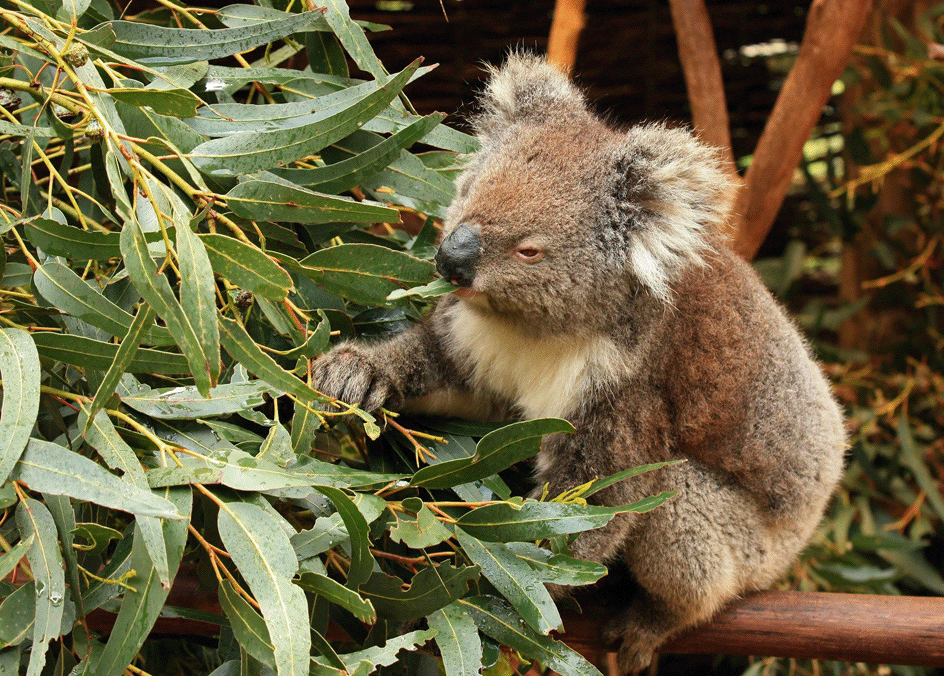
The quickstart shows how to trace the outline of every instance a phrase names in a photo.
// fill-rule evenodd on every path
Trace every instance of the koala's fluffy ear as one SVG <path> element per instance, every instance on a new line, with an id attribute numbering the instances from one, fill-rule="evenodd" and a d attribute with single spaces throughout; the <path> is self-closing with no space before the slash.
<path id="1" fill-rule="evenodd" d="M 552 117 L 586 113 L 587 105 L 585 97 L 570 81 L 564 73 L 541 57 L 523 52 L 514 52 L 500 68 L 489 67 L 490 77 L 488 84 L 480 99 L 482 111 L 474 121 L 478 135 L 487 137 L 497 135 L 515 123 L 524 122 L 540 123 Z"/>
<path id="2" fill-rule="evenodd" d="M 616 207 L 626 226 L 619 229 L 625 244 L 615 249 L 626 253 L 628 267 L 633 276 L 655 296 L 671 303 L 671 283 L 687 266 L 703 264 L 703 254 L 722 236 L 734 193 L 730 177 L 725 170 L 720 152 L 701 143 L 687 130 L 669 128 L 658 123 L 630 128 L 617 150 L 613 165 Z"/>

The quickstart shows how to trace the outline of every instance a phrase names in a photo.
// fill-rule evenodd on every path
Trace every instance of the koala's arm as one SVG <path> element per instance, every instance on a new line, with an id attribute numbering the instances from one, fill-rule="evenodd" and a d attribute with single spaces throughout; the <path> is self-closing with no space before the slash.
<path id="1" fill-rule="evenodd" d="M 419 398 L 437 390 L 457 386 L 458 372 L 445 350 L 443 318 L 437 307 L 421 322 L 390 340 L 373 343 L 345 342 L 311 363 L 312 386 L 321 393 L 372 412 L 382 406 L 396 409 L 402 407 L 406 401 Z"/>

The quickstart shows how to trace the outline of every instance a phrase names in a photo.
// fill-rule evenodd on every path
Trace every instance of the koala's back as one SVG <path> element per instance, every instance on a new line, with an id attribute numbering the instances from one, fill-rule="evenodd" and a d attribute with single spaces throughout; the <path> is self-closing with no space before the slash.
<path id="1" fill-rule="evenodd" d="M 728 473 L 760 499 L 762 505 L 774 518 L 817 519 L 840 477 L 846 443 L 842 415 L 831 394 L 827 382 L 800 335 L 749 265 L 722 246 L 702 266 L 691 271 L 676 286 L 676 305 L 663 326 L 665 350 L 660 356 L 667 400 L 673 414 L 673 436 L 682 454 Z"/>

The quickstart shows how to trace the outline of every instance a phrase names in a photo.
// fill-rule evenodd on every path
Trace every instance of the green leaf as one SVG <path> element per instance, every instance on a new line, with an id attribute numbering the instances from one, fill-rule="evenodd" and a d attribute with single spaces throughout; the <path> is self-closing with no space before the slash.
<path id="1" fill-rule="evenodd" d="M 309 571 L 304 571 L 296 581 L 297 585 L 306 590 L 322 597 L 330 602 L 346 609 L 357 619 L 368 624 L 374 624 L 377 619 L 376 612 L 370 602 L 364 599 L 354 590 L 341 584 L 326 576 Z"/>
<path id="2" fill-rule="evenodd" d="M 86 429 L 85 439 L 112 469 L 120 469 L 129 481 L 142 490 L 149 490 L 148 479 L 134 452 L 119 435 L 110 418 L 102 411 L 95 412 L 89 411 L 88 416 L 93 416 L 83 426 L 81 418 L 87 414 L 83 406 L 79 424 Z M 138 516 L 137 521 L 145 545 L 162 585 L 169 586 L 171 582 L 170 568 L 166 555 L 166 546 L 160 521 L 154 517 Z"/>
<path id="3" fill-rule="evenodd" d="M 63 563 L 59 549 L 56 526 L 46 506 L 37 500 L 27 499 L 17 506 L 16 518 L 22 538 L 35 537 L 27 555 L 36 586 L 33 642 L 26 676 L 39 676 L 45 664 L 49 641 L 59 636 L 66 591 Z"/>
<path id="4" fill-rule="evenodd" d="M 105 371 L 114 363 L 118 355 L 119 346 L 76 335 L 45 332 L 33 334 L 33 339 L 39 352 L 44 358 L 80 367 Z M 180 354 L 144 348 L 137 348 L 126 371 L 133 373 L 176 374 L 189 373 L 188 361 Z"/>
<path id="5" fill-rule="evenodd" d="M 538 634 L 522 623 L 512 607 L 500 599 L 490 596 L 478 596 L 459 600 L 458 604 L 469 614 L 482 632 L 496 639 L 502 644 L 538 661 L 544 666 L 564 676 L 600 676 L 600 672 L 579 654 L 560 642 L 549 637 Z"/>
<path id="6" fill-rule="evenodd" d="M 468 533 L 482 540 L 491 542 L 534 541 L 565 534 L 581 532 L 601 527 L 607 523 L 617 514 L 628 512 L 646 512 L 661 504 L 674 495 L 674 491 L 659 494 L 628 505 L 608 507 L 571 503 L 542 502 L 527 500 L 520 504 L 505 502 L 488 505 L 471 510 L 457 520 L 457 524 Z"/>
<path id="7" fill-rule="evenodd" d="M 604 565 L 567 556 L 553 553 L 530 542 L 511 542 L 506 547 L 522 560 L 526 562 L 536 573 L 540 582 L 549 582 L 561 585 L 585 585 L 595 583 L 607 574 L 607 567 Z"/>
<path id="8" fill-rule="evenodd" d="M 298 127 L 268 132 L 236 134 L 228 137 L 208 141 L 194 148 L 190 156 L 199 169 L 211 175 L 231 175 L 237 173 L 248 173 L 287 164 L 311 155 L 326 146 L 348 135 L 385 108 L 409 80 L 419 65 L 418 60 L 397 75 L 388 79 L 385 83 L 355 103 L 343 109 L 334 111 L 326 117 Z"/>
<path id="9" fill-rule="evenodd" d="M 205 247 L 214 271 L 238 286 L 255 294 L 274 301 L 283 301 L 294 287 L 291 278 L 285 271 L 260 249 L 228 236 L 216 234 L 201 234 L 199 236 Z"/>
<path id="10" fill-rule="evenodd" d="M 898 439 L 902 449 L 902 458 L 905 464 L 911 471 L 918 485 L 924 492 L 930 504 L 939 518 L 944 520 L 944 498 L 936 480 L 931 474 L 924 456 L 918 449 L 915 443 L 907 417 L 903 414 L 900 418 L 897 433 Z"/>
<path id="11" fill-rule="evenodd" d="M 109 95 L 117 101 L 136 107 L 151 107 L 157 114 L 183 118 L 188 118 L 196 115 L 197 108 L 205 104 L 200 98 L 187 89 L 177 88 L 164 89 L 160 90 L 143 88 L 113 88 L 106 90 Z"/>
<path id="12" fill-rule="evenodd" d="M 442 278 L 438 278 L 427 284 L 406 289 L 398 289 L 388 294 L 387 301 L 393 301 L 414 296 L 425 299 L 437 297 L 451 293 L 457 290 L 456 286 L 450 282 Z"/>
<path id="13" fill-rule="evenodd" d="M 292 395 L 305 402 L 315 401 L 326 403 L 330 400 L 316 391 L 301 380 L 284 370 L 255 343 L 240 323 L 219 313 L 220 334 L 222 345 L 231 356 L 251 373 L 257 376 L 276 389 Z"/>
<path id="14" fill-rule="evenodd" d="M 158 617 L 170 591 L 170 587 L 162 584 L 145 546 L 140 528 L 136 526 L 130 559 L 130 570 L 134 573 L 126 582 L 130 589 L 125 589 L 120 609 L 107 643 L 96 663 L 93 673 L 97 676 L 120 676 L 138 653 Z M 191 489 L 172 489 L 163 490 L 166 499 L 184 517 L 177 521 L 162 521 L 163 537 L 166 544 L 165 557 L 168 562 L 170 580 L 175 577 L 186 546 L 192 503 Z"/>
<path id="15" fill-rule="evenodd" d="M 415 517 L 403 512 L 396 512 L 397 523 L 389 532 L 391 539 L 395 542 L 401 542 L 414 549 L 420 549 L 429 547 L 449 539 L 452 535 L 451 531 L 442 524 L 425 504 L 417 498 L 408 498 L 403 501 L 403 506 L 406 510 L 415 511 Z"/>
<path id="16" fill-rule="evenodd" d="M 41 372 L 38 354 L 31 335 L 19 329 L 5 328 L 0 330 L 0 376 L 3 380 L 3 401 L 0 410 L 0 484 L 4 483 L 25 449 L 37 417 L 40 397 L 40 380 Z"/>
<path id="17" fill-rule="evenodd" d="M 447 676 L 478 676 L 482 667 L 482 645 L 477 628 L 471 617 L 460 604 L 455 602 L 428 615 L 427 620 L 430 628 L 436 631 L 436 639 Z"/>
<path id="18" fill-rule="evenodd" d="M 561 419 L 547 418 L 514 423 L 489 433 L 478 442 L 474 456 L 440 463 L 422 468 L 415 473 L 411 484 L 428 488 L 447 488 L 485 478 L 534 455 L 539 451 L 542 436 L 554 433 L 573 433 L 574 427 L 568 422 Z"/>
<path id="19" fill-rule="evenodd" d="M 20 645 L 29 636 L 33 626 L 35 615 L 35 586 L 34 582 L 29 582 L 12 591 L 0 604 L 0 649 Z"/>
<path id="20" fill-rule="evenodd" d="M 272 462 L 281 467 L 285 467 L 296 460 L 296 456 L 292 449 L 290 433 L 282 424 L 276 423 L 270 429 L 269 433 L 261 446 L 256 458 Z"/>
<path id="21" fill-rule="evenodd" d="M 152 324 L 156 315 L 149 305 L 143 302 L 126 335 L 118 347 L 114 360 L 103 377 L 95 393 L 88 416 L 88 420 L 94 419 L 98 412 L 102 410 L 114 394 L 122 378 L 130 368 L 135 354 L 145 332 Z M 88 421 L 84 429 L 88 432 Z"/>
<path id="22" fill-rule="evenodd" d="M 472 562 L 481 568 L 482 573 L 503 596 L 508 600 L 531 627 L 542 634 L 547 634 L 552 630 L 562 629 L 562 621 L 556 606 L 546 589 L 529 565 L 518 558 L 512 550 L 500 543 L 484 543 L 466 533 L 460 529 L 457 533 L 459 543 Z"/>
<path id="23" fill-rule="evenodd" d="M 68 258 L 72 260 L 103 260 L 121 255 L 119 244 L 119 233 L 107 233 L 96 231 L 88 231 L 38 216 L 25 224 L 24 231 L 30 242 L 47 253 Z"/>
<path id="24" fill-rule="evenodd" d="M 179 262 L 180 280 L 180 305 L 185 316 L 190 319 L 203 353 L 206 357 L 210 370 L 210 382 L 215 384 L 219 377 L 221 367 L 218 324 L 216 318 L 216 287 L 213 275 L 213 270 L 203 242 L 192 232 L 188 224 L 182 223 L 176 229 L 176 245 Z"/>
<path id="25" fill-rule="evenodd" d="M 370 45 L 362 28 L 355 23 L 350 17 L 348 5 L 342 0 L 325 0 L 326 9 L 325 18 L 333 31 L 359 68 L 370 73 L 376 78 L 382 77 L 386 72 Z"/>
<path id="26" fill-rule="evenodd" d="M 265 621 L 245 598 L 237 592 L 228 580 L 222 580 L 218 588 L 218 596 L 221 608 L 230 622 L 231 628 L 241 648 L 247 652 L 255 659 L 271 667 L 275 667 L 274 649 Z"/>
<path id="27" fill-rule="evenodd" d="M 419 119 L 396 133 L 352 157 L 326 166 L 313 169 L 275 169 L 276 174 L 299 185 L 304 185 L 320 191 L 332 194 L 338 194 L 360 184 L 364 180 L 379 172 L 400 156 L 401 151 L 420 139 L 441 123 L 445 116 L 441 114 L 434 114 Z"/>
<path id="28" fill-rule="evenodd" d="M 633 477 L 669 466 L 677 465 L 686 461 L 684 460 L 671 461 L 649 464 L 628 469 L 614 474 L 608 477 L 601 478 L 591 482 L 586 491 L 579 494 L 582 498 L 599 492 L 606 488 L 619 482 Z"/>
<path id="29" fill-rule="evenodd" d="M 61 311 L 78 318 L 115 336 L 124 338 L 128 335 L 134 319 L 131 314 L 123 310 L 82 279 L 69 268 L 63 264 L 53 261 L 43 265 L 36 270 L 33 281 L 41 295 Z M 140 342 L 156 346 L 166 346 L 175 344 L 168 330 L 162 327 L 143 327 Z"/>
<path id="30" fill-rule="evenodd" d="M 435 636 L 435 630 L 428 629 L 421 631 L 414 631 L 388 639 L 383 646 L 374 646 L 352 653 L 339 656 L 352 674 L 367 676 L 380 666 L 389 666 L 396 662 L 397 655 L 402 649 L 411 650 L 418 646 L 426 643 Z M 365 662 L 370 666 L 366 669 L 360 669 Z"/>
<path id="31" fill-rule="evenodd" d="M 204 353 L 203 347 L 191 321 L 175 297 L 166 276 L 158 273 L 156 266 L 150 256 L 140 224 L 134 219 L 127 219 L 121 233 L 120 243 L 126 266 L 133 285 L 145 300 L 165 321 L 168 328 L 187 360 L 199 391 L 206 396 L 214 383 L 211 374 L 218 368 L 210 363 L 211 356 Z"/>
<path id="32" fill-rule="evenodd" d="M 369 525 L 350 497 L 340 489 L 326 486 L 314 486 L 317 490 L 327 497 L 341 516 L 351 541 L 351 559 L 346 586 L 354 590 L 358 589 L 371 575 L 375 562 L 369 548 Z"/>
<path id="33" fill-rule="evenodd" d="M 35 535 L 31 535 L 23 538 L 7 552 L 0 557 L 0 579 L 4 579 L 10 574 L 25 555 L 35 539 Z"/>
<path id="34" fill-rule="evenodd" d="M 371 244 L 342 244 L 317 251 L 298 262 L 283 260 L 290 269 L 306 276 L 330 292 L 340 295 L 357 303 L 371 305 L 383 305 L 390 293 L 396 290 L 426 283 L 432 280 L 435 268 L 432 263 L 415 258 L 406 253 Z"/>
<path id="35" fill-rule="evenodd" d="M 32 490 L 55 495 L 65 495 L 81 500 L 139 515 L 159 517 L 174 520 L 182 518 L 171 503 L 118 478 L 90 460 L 55 444 L 37 439 L 30 439 L 26 449 L 11 476 L 27 484 Z"/>
<path id="36" fill-rule="evenodd" d="M 81 35 L 84 42 L 105 47 L 122 56 L 148 65 L 169 65 L 211 60 L 231 56 L 285 37 L 308 26 L 322 18 L 322 13 L 317 10 L 291 15 L 284 19 L 237 28 L 212 30 L 169 28 L 130 21 L 111 21 Z"/>
<path id="37" fill-rule="evenodd" d="M 250 180 L 239 184 L 226 195 L 227 205 L 238 215 L 248 219 L 311 224 L 342 222 L 377 222 L 396 223 L 399 219 L 398 211 L 379 204 L 359 202 L 352 199 L 321 194 L 299 187 L 261 180 Z"/>
<path id="38" fill-rule="evenodd" d="M 479 566 L 467 566 L 456 568 L 445 562 L 440 564 L 424 568 L 414 576 L 407 591 L 402 590 L 403 580 L 380 572 L 373 573 L 370 578 L 360 589 L 361 595 L 369 600 L 380 615 L 399 621 L 406 621 L 420 618 L 448 605 L 466 594 L 468 582 L 478 579 L 480 572 Z"/>
<path id="39" fill-rule="evenodd" d="M 299 618 L 308 618 L 308 608 L 304 593 L 290 582 L 299 565 L 287 536 L 272 516 L 256 505 L 237 502 L 221 504 L 217 524 L 220 537 L 258 603 L 273 643 L 275 664 L 280 676 L 307 676 L 311 641 L 307 622 L 298 622 Z"/>

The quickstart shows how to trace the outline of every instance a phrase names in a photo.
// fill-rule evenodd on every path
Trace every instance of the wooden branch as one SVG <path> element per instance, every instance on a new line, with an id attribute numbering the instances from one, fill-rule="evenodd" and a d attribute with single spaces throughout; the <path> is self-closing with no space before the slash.
<path id="1" fill-rule="evenodd" d="M 584 12 L 586 0 L 556 0 L 549 37 L 547 52 L 547 60 L 569 74 L 573 70 L 576 60 L 579 37 L 585 25 L 586 18 Z"/>
<path id="2" fill-rule="evenodd" d="M 719 58 L 711 24 L 704 0 L 669 0 L 671 13 L 692 114 L 692 121 L 696 132 L 702 140 L 709 145 L 722 149 L 730 163 L 731 172 L 736 173 L 730 135 L 729 120 Z"/>
<path id="3" fill-rule="evenodd" d="M 743 219 L 735 240 L 735 250 L 749 261 L 754 257 L 770 229 L 786 195 L 794 172 L 801 160 L 803 148 L 820 116 L 823 107 L 831 95 L 833 85 L 845 66 L 874 4 L 874 0 L 813 0 L 809 10 L 804 36 L 796 61 L 785 82 L 758 144 L 736 205 L 736 212 Z"/>
<path id="4" fill-rule="evenodd" d="M 944 666 L 944 597 L 912 597 L 802 592 L 762 592 L 736 601 L 708 624 L 689 631 L 669 641 L 660 651 L 664 653 L 727 654 L 788 657 L 936 667 Z M 600 630 L 604 620 L 614 615 L 601 608 L 593 608 L 593 612 L 564 614 L 565 633 L 559 638 L 579 652 L 592 655 L 601 651 Z"/>

